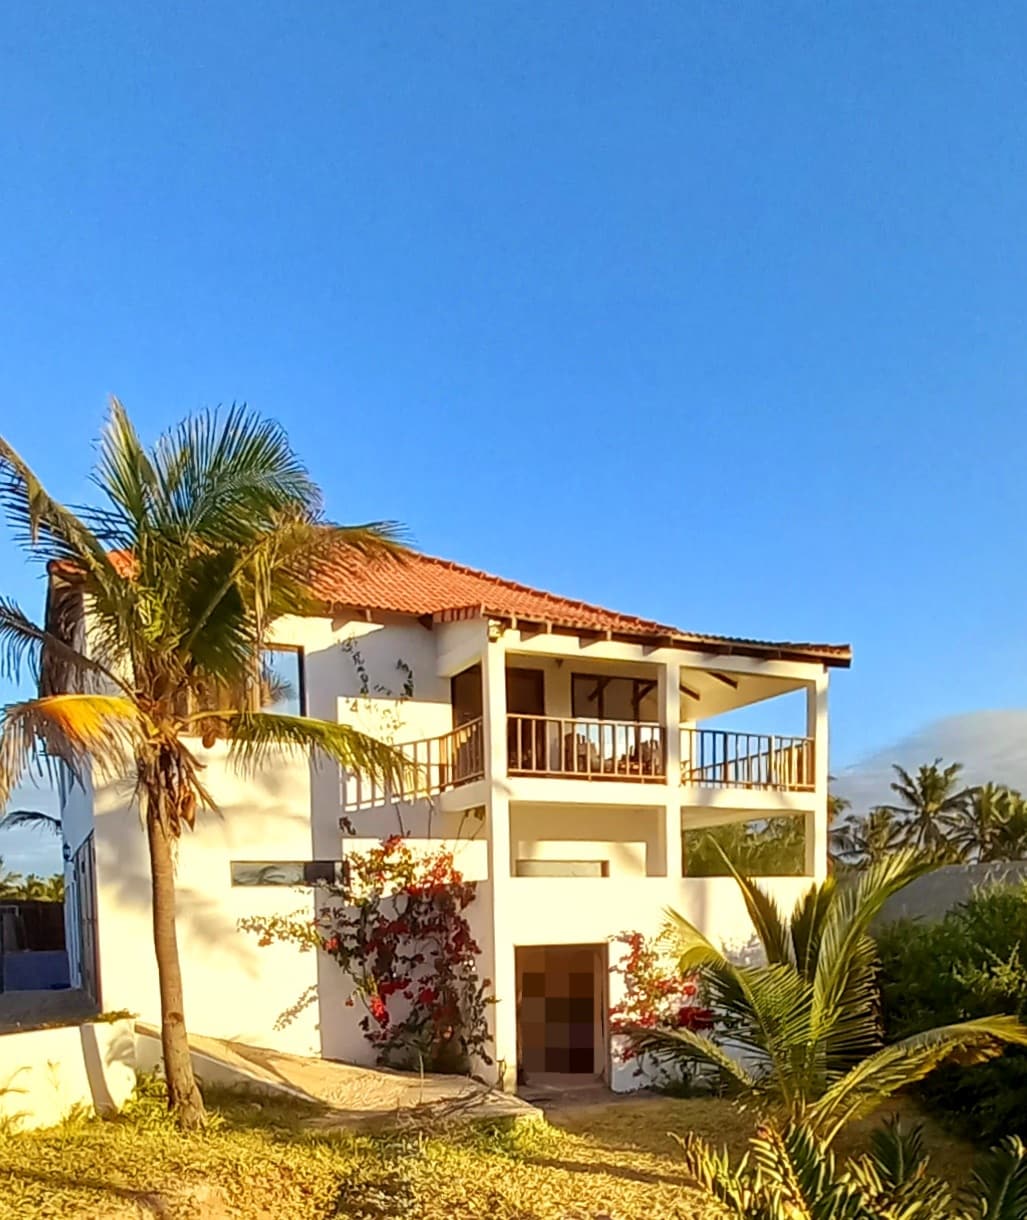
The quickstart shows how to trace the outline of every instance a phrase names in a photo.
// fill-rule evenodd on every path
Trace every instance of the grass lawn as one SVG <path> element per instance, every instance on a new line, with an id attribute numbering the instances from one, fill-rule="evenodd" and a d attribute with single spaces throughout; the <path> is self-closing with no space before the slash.
<path id="1" fill-rule="evenodd" d="M 407 1217 L 434 1220 L 484 1216 L 492 1220 L 657 1220 L 661 1217 L 701 1220 L 712 1215 L 682 1177 L 671 1132 L 695 1130 L 734 1149 L 743 1148 L 750 1124 L 726 1102 L 706 1100 L 639 1100 L 556 1112 L 550 1125 L 528 1124 L 504 1131 L 464 1127 L 424 1134 L 372 1136 L 311 1131 L 312 1112 L 296 1104 L 208 1091 L 220 1117 L 214 1130 L 200 1137 L 183 1138 L 165 1118 L 158 1099 L 143 1096 L 118 1120 L 81 1119 L 45 1132 L 0 1136 L 0 1219 L 160 1217 L 164 1220 L 320 1220 L 329 1216 L 363 1220 Z M 970 1149 L 927 1124 L 938 1171 L 964 1180 L 973 1154 Z M 849 1135 L 849 1146 L 858 1145 L 862 1132 Z"/>

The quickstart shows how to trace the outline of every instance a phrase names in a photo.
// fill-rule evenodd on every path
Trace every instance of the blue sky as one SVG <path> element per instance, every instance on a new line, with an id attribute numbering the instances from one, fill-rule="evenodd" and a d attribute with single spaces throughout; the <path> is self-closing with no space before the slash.
<path id="1" fill-rule="evenodd" d="M 399 517 L 423 548 L 535 584 L 699 630 L 853 643 L 856 665 L 833 686 L 834 768 L 944 714 L 1023 705 L 1027 637 L 1024 570 L 1027 199 L 1027 15 L 1015 4 L 420 3 L 382 5 L 35 3 L 6 5 L 0 47 L 0 370 L 0 427 L 59 495 L 81 500 L 107 393 L 118 393 L 148 435 L 198 406 L 241 399 L 283 421 L 323 485 L 336 518 Z M 38 611 L 43 587 L 2 539 L 0 587 Z"/>

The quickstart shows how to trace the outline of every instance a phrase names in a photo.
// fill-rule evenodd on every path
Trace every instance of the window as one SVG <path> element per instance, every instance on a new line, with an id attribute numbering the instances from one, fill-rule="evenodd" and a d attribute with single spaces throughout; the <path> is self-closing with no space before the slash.
<path id="1" fill-rule="evenodd" d="M 567 860 L 517 859 L 516 864 L 516 877 L 579 877 L 600 878 L 609 876 L 609 862 L 604 860 Z"/>
<path id="2" fill-rule="evenodd" d="M 657 680 L 652 679 L 573 674 L 572 679 L 572 716 L 577 719 L 591 719 L 633 722 L 658 722 Z"/>
<path id="3" fill-rule="evenodd" d="M 305 714 L 304 663 L 303 649 L 285 645 L 267 648 L 262 655 L 262 679 L 266 685 L 262 710 L 277 714 L 299 716 Z"/>
<path id="4" fill-rule="evenodd" d="M 232 886 L 297 886 L 322 884 L 333 885 L 344 885 L 346 870 L 345 861 L 232 861 L 230 866 Z"/>
<path id="5" fill-rule="evenodd" d="M 483 713 L 483 698 L 481 665 L 477 664 L 455 675 L 451 680 L 451 700 L 454 727 L 459 727 L 464 724 L 480 718 Z"/>

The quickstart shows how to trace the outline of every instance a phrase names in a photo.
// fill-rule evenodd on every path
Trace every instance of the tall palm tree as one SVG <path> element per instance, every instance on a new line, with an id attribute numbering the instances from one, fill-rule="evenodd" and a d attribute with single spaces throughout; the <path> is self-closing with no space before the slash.
<path id="1" fill-rule="evenodd" d="M 0 898 L 14 898 L 20 896 L 24 880 L 23 876 L 19 873 L 5 871 L 3 856 L 0 859 Z"/>
<path id="2" fill-rule="evenodd" d="M 876 807 L 861 817 L 852 817 L 831 831 L 831 853 L 846 864 L 856 867 L 864 867 L 881 860 L 900 849 L 906 838 L 906 827 L 897 819 L 893 810 L 887 807 Z"/>
<path id="3" fill-rule="evenodd" d="M 897 764 L 892 766 L 898 778 L 889 786 L 902 802 L 888 807 L 906 823 L 908 830 L 908 843 L 939 858 L 953 855 L 947 836 L 947 830 L 953 817 L 959 815 L 969 802 L 972 788 L 959 786 L 959 778 L 963 769 L 962 764 L 954 763 L 942 768 L 942 758 L 936 758 L 932 764 L 921 765 L 914 776 Z"/>
<path id="4" fill-rule="evenodd" d="M 53 902 L 63 902 L 65 898 L 65 889 L 64 878 L 59 874 L 55 874 L 43 880 L 42 892 L 40 896 L 42 900 Z"/>
<path id="5" fill-rule="evenodd" d="M 670 911 L 667 932 L 676 946 L 681 974 L 699 973 L 718 1025 L 711 1035 L 687 1029 L 630 1027 L 626 1032 L 638 1051 L 660 1061 L 714 1068 L 728 1087 L 784 1115 L 789 1122 L 803 1123 L 829 1141 L 848 1120 L 870 1113 L 895 1092 L 927 1075 L 946 1060 L 958 1057 L 963 1063 L 999 1055 L 1007 1042 L 1027 1045 L 1027 1028 L 1011 1016 L 998 1016 L 939 1027 L 884 1046 L 878 1018 L 877 952 L 867 929 L 890 897 L 933 866 L 911 849 L 882 860 L 842 884 L 831 878 L 808 889 L 789 918 L 782 915 L 770 894 L 736 872 L 726 856 L 724 861 L 740 888 L 767 964 L 737 965 L 681 915 Z"/>
<path id="6" fill-rule="evenodd" d="M 257 767 L 287 750 L 325 756 L 349 769 L 401 780 L 405 764 L 397 750 L 338 723 L 261 711 L 261 665 L 270 624 L 281 614 L 325 612 L 309 591 L 309 577 L 318 564 L 368 558 L 395 562 L 403 556 L 393 527 L 383 523 L 343 528 L 324 521 L 319 491 L 278 425 L 241 408 L 192 416 L 145 449 L 120 402 L 112 400 L 93 478 L 103 500 L 100 506 L 73 511 L 53 499 L 14 449 L 0 438 L 0 506 L 28 555 L 47 564 L 52 575 L 45 625 L 39 626 L 10 601 L 0 600 L 0 636 L 9 672 L 18 673 L 27 661 L 39 679 L 39 697 L 8 705 L 0 713 L 0 809 L 23 774 L 43 756 L 79 775 L 88 767 L 102 782 L 132 776 L 148 843 L 155 947 L 162 1014 L 162 1042 L 170 1108 L 185 1128 L 202 1124 L 205 1112 L 190 1065 L 175 922 L 174 847 L 185 828 L 192 828 L 198 811 L 215 809 L 215 799 L 202 783 L 198 745 L 227 740 L 230 758 L 243 767 Z"/>
<path id="7" fill-rule="evenodd" d="M 27 901 L 41 901 L 46 899 L 47 891 L 47 880 L 36 874 L 30 873 L 25 878 L 21 890 L 21 896 Z"/>
<path id="8" fill-rule="evenodd" d="M 951 818 L 949 839 L 965 859 L 980 861 L 1020 858 L 1024 847 L 1024 833 L 1027 829 L 1024 798 L 1020 793 L 1005 786 L 988 783 L 972 790 L 967 805 Z"/>

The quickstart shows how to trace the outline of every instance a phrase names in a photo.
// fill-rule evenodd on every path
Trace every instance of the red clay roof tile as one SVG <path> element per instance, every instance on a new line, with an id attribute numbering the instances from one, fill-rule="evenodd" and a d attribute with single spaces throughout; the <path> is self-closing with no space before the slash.
<path id="1" fill-rule="evenodd" d="M 572 630 L 608 632 L 613 636 L 655 639 L 707 649 L 732 650 L 816 660 L 835 665 L 847 665 L 852 658 L 849 646 L 763 641 L 686 632 L 671 626 L 539 590 L 449 561 L 424 554 L 413 554 L 404 562 L 390 561 L 356 565 L 350 563 L 324 566 L 311 582 L 316 595 L 334 607 L 396 613 L 442 621 L 478 616 L 541 623 Z"/>

